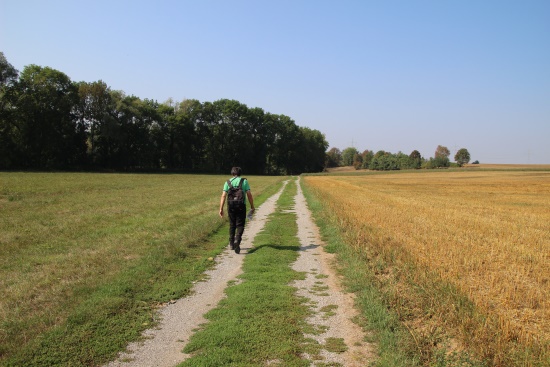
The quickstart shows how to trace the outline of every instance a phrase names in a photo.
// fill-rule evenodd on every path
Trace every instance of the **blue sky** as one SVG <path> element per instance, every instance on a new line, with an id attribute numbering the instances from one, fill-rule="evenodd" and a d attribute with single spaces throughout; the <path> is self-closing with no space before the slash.
<path id="1" fill-rule="evenodd" d="M 550 163 L 550 0 L 470 0 L 258 1 L 233 0 L 155 1 L 0 0 L 0 48 L 10 63 L 20 71 L 29 64 L 52 67 L 65 73 L 74 81 L 104 81 L 113 89 L 162 102 L 171 97 L 175 100 L 197 99 L 202 102 L 228 98 L 272 113 L 288 115 L 299 124 L 324 132 L 330 147 L 381 150 L 409 153 L 416 148 L 425 157 L 432 157 L 438 145 L 448 146 L 452 159 L 459 148 L 468 148 L 472 159 L 485 163 Z"/>

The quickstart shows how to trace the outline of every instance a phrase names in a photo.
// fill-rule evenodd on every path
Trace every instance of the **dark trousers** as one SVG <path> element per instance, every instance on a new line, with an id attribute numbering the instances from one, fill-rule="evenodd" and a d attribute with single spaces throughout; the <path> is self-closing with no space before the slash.
<path id="1" fill-rule="evenodd" d="M 241 208 L 228 208 L 229 221 L 230 225 L 229 232 L 229 238 L 230 244 L 235 246 L 240 245 L 244 228 L 246 216 L 246 206 Z"/>

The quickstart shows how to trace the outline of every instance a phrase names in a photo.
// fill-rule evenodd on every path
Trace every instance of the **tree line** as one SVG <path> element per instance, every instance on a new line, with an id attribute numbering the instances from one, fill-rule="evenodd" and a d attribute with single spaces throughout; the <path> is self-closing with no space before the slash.
<path id="1" fill-rule="evenodd" d="M 202 102 L 192 99 L 176 102 L 169 100 L 163 103 L 126 95 L 123 91 L 112 90 L 104 81 L 88 82 L 74 82 L 63 72 L 47 67 L 28 64 L 20 74 L 6 59 L 0 51 L 0 169 L 115 170 L 119 171 L 158 170 L 210 173 L 227 173 L 231 166 L 241 166 L 249 174 L 297 174 L 323 171 L 328 144 L 323 134 L 316 130 L 299 126 L 288 116 L 269 113 L 260 108 L 251 108 L 235 100 L 223 99 L 212 102 Z"/>
<path id="2" fill-rule="evenodd" d="M 341 151 L 337 148 L 332 148 L 327 152 L 325 164 L 326 168 L 342 166 L 353 166 L 357 169 L 384 170 L 418 169 L 423 168 L 429 169 L 442 168 L 446 168 L 452 165 L 449 158 L 450 152 L 448 148 L 439 144 L 435 152 L 434 156 L 427 159 L 421 156 L 419 150 L 414 150 L 408 155 L 402 152 L 394 153 L 388 152 L 381 150 L 375 153 L 367 149 L 361 153 L 355 147 L 349 147 Z M 454 156 L 455 161 L 454 165 L 461 167 L 470 162 L 470 154 L 466 148 L 460 148 Z"/>

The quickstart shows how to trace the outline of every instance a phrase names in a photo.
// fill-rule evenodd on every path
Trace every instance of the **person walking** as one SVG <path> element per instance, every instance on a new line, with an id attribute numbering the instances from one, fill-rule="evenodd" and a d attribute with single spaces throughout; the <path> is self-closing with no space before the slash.
<path id="1" fill-rule="evenodd" d="M 246 197 L 250 204 L 251 211 L 254 212 L 255 210 L 253 198 L 247 178 L 241 178 L 242 171 L 240 167 L 233 167 L 231 171 L 232 178 L 226 181 L 224 185 L 220 201 L 219 215 L 223 218 L 224 212 L 224 206 L 227 198 L 228 206 L 228 213 L 230 225 L 229 230 L 229 244 L 232 250 L 239 255 L 240 251 L 240 245 L 244 229 L 246 217 Z"/>

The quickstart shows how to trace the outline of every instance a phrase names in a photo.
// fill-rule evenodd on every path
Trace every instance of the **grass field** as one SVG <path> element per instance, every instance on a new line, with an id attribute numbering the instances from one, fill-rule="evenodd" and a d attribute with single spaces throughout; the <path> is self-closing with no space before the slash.
<path id="1" fill-rule="evenodd" d="M 0 365 L 96 365 L 109 359 L 154 322 L 152 311 L 156 305 L 186 295 L 192 284 L 210 264 L 207 258 L 220 252 L 225 247 L 226 235 L 213 243 L 205 240 L 225 223 L 218 218 L 219 199 L 225 176 L 191 175 L 160 175 L 61 173 L 0 173 L 0 356 Z M 278 189 L 283 177 L 249 177 L 257 205 Z"/>
<path id="2" fill-rule="evenodd" d="M 365 266 L 372 269 L 388 303 L 397 310 L 403 323 L 413 336 L 418 348 L 423 348 L 423 344 L 440 344 L 446 342 L 448 351 L 472 350 L 480 358 L 496 366 L 548 366 L 550 359 L 550 172 L 498 171 L 479 171 L 469 169 L 452 171 L 310 176 L 303 177 L 307 188 L 323 203 L 326 212 L 331 212 L 347 241 L 365 261 Z"/>

